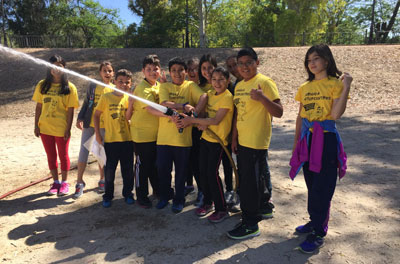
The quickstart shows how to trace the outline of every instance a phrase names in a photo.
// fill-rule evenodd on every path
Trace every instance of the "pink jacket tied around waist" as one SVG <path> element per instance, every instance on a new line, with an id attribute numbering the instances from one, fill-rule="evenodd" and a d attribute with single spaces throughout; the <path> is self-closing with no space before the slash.
<path id="1" fill-rule="evenodd" d="M 309 170 L 314 172 L 319 173 L 321 169 L 321 164 L 324 141 L 324 130 L 336 134 L 337 142 L 338 163 L 339 173 L 339 179 L 343 178 L 346 172 L 347 166 L 347 158 L 339 133 L 336 128 L 336 124 L 334 120 L 316 121 L 311 122 L 304 118 L 302 120 L 301 137 L 297 143 L 289 164 L 291 167 L 289 174 L 292 181 L 303 166 L 305 162 L 309 161 Z M 310 133 L 310 128 L 313 128 L 313 134 L 311 142 L 310 154 L 308 150 L 308 144 Z"/>

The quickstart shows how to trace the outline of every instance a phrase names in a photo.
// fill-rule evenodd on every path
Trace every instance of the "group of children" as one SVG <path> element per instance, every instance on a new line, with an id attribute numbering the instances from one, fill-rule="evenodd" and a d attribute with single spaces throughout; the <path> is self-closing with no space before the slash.
<path id="1" fill-rule="evenodd" d="M 83 176 L 89 154 L 83 144 L 94 135 L 98 143 L 104 145 L 107 160 L 104 169 L 100 167 L 99 191 L 104 192 L 102 204 L 105 208 L 112 206 L 116 166 L 120 163 L 123 182 L 122 193 L 126 204 L 135 204 L 133 189 L 135 185 L 137 203 L 144 208 L 149 208 L 153 205 L 149 198 L 148 181 L 152 187 L 154 196 L 158 198 L 156 209 L 164 209 L 172 199 L 171 209 L 175 213 L 181 212 L 185 204 L 185 196 L 193 190 L 193 175 L 197 183 L 198 190 L 196 215 L 207 216 L 210 222 L 219 223 L 229 216 L 229 211 L 235 209 L 232 202 L 234 195 L 232 179 L 232 168 L 224 148 L 236 153 L 239 176 L 236 192 L 240 198 L 241 222 L 226 234 L 233 239 L 243 239 L 260 235 L 258 221 L 273 217 L 271 176 L 268 164 L 268 152 L 272 131 L 272 118 L 283 116 L 283 109 L 275 82 L 258 71 L 259 59 L 253 48 L 245 48 L 226 60 L 227 69 L 217 65 L 216 59 L 211 54 L 185 61 L 177 56 L 168 62 L 170 81 L 161 72 L 160 59 L 155 55 L 147 55 L 143 61 L 142 72 L 145 78 L 132 90 L 132 73 L 126 69 L 114 70 L 110 62 L 103 62 L 99 69 L 102 82 L 117 89 L 90 84 L 76 124 L 82 131 L 81 148 L 78 161 L 78 174 L 74 197 L 79 199 L 85 187 Z M 293 178 L 302 167 L 308 190 L 308 210 L 311 221 L 296 228 L 296 232 L 309 234 L 306 239 L 299 247 L 303 252 L 310 253 L 322 246 L 327 230 L 330 203 L 335 188 L 338 168 L 341 178 L 346 170 L 346 157 L 334 122 L 344 113 L 352 79 L 349 74 L 340 75 L 329 47 L 322 44 L 311 47 L 305 56 L 305 67 L 309 76 L 296 95 L 296 100 L 301 103 L 296 124 L 295 146 L 290 164 L 292 168 L 289 176 Z M 35 135 L 41 138 L 47 154 L 49 167 L 54 180 L 48 193 L 62 195 L 68 194 L 67 174 L 69 169 L 68 145 L 74 109 L 78 107 L 78 98 L 76 89 L 63 72 L 56 69 L 49 69 L 45 80 L 39 81 L 32 99 L 37 102 L 35 116 Z M 173 115 L 168 115 L 121 92 L 131 92 L 136 96 L 166 107 Z M 65 67 L 65 61 L 59 56 L 50 57 L 50 62 L 60 67 Z M 60 156 L 62 181 L 58 177 L 56 145 Z M 224 167 L 225 191 L 218 171 L 221 161 Z M 171 183 L 173 167 L 175 174 L 174 189 Z M 230 73 L 236 78 L 234 84 L 230 79 Z"/>

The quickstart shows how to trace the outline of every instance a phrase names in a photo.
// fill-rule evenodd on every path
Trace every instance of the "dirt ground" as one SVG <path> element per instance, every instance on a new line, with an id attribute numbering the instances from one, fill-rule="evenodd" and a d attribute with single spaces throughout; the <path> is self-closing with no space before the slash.
<path id="1" fill-rule="evenodd" d="M 98 172 L 96 163 L 89 165 L 85 173 L 87 188 L 84 195 L 78 200 L 71 199 L 77 170 L 70 171 L 71 195 L 58 198 L 44 195 L 51 181 L 45 181 L 0 200 L 0 263 L 101 263 L 105 262 L 126 263 L 400 263 L 400 93 L 399 84 L 400 62 L 400 46 L 345 46 L 332 48 L 339 69 L 351 73 L 354 79 L 347 111 L 338 123 L 349 161 L 347 175 L 339 182 L 332 202 L 330 226 L 325 246 L 317 254 L 305 255 L 294 249 L 305 238 L 294 233 L 294 228 L 308 220 L 306 209 L 306 188 L 301 174 L 293 182 L 288 178 L 290 152 L 293 142 L 295 119 L 298 107 L 294 100 L 294 94 L 306 77 L 303 62 L 307 47 L 289 48 L 256 48 L 261 60 L 259 71 L 276 80 L 284 107 L 284 117 L 274 119 L 273 134 L 270 150 L 270 163 L 273 185 L 273 197 L 276 208 L 274 218 L 260 222 L 261 236 L 243 241 L 229 240 L 225 233 L 239 221 L 240 215 L 236 214 L 220 224 L 210 224 L 207 219 L 200 219 L 194 214 L 196 193 L 190 194 L 183 212 L 175 216 L 168 207 L 162 210 L 141 208 L 137 205 L 129 206 L 124 203 L 121 194 L 121 177 L 117 174 L 116 197 L 110 210 L 101 207 L 101 197 L 96 191 Z M 46 157 L 41 141 L 33 136 L 34 103 L 30 101 L 34 85 L 45 76 L 45 69 L 32 63 L 0 53 L 0 195 L 48 175 Z M 110 60 L 116 68 L 127 68 L 135 72 L 135 82 L 141 81 L 141 60 L 147 54 L 159 54 L 164 68 L 170 58 L 178 55 L 187 58 L 207 53 L 214 53 L 221 65 L 228 55 L 236 53 L 235 49 L 28 49 L 18 50 L 46 60 L 55 52 L 65 57 L 69 69 L 96 78 L 98 64 L 104 60 Z M 73 128 L 70 146 L 71 165 L 76 164 L 80 141 L 80 130 Z M 71 81 L 76 84 L 82 100 L 87 83 L 72 77 Z"/>

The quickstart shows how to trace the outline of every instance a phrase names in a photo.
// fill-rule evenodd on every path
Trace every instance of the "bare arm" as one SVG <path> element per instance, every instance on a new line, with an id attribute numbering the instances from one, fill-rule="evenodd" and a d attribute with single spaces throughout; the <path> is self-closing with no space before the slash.
<path id="1" fill-rule="evenodd" d="M 184 110 L 184 104 L 180 103 L 176 103 L 171 101 L 164 101 L 160 104 L 162 105 L 169 108 L 177 110 Z"/>
<path id="2" fill-rule="evenodd" d="M 208 101 L 208 97 L 207 94 L 202 94 L 204 95 L 201 95 L 197 104 L 194 111 L 195 111 L 195 113 L 199 114 L 204 111 L 206 105 Z"/>
<path id="3" fill-rule="evenodd" d="M 237 121 L 237 111 L 235 107 L 234 114 L 232 124 L 232 141 L 231 145 L 233 153 L 237 154 L 238 142 L 238 138 Z"/>
<path id="4" fill-rule="evenodd" d="M 36 137 L 39 137 L 40 135 L 40 131 L 39 126 L 38 124 L 39 120 L 42 110 L 42 105 L 41 103 L 37 103 L 36 105 L 35 112 L 34 129 L 34 133 Z"/>
<path id="5" fill-rule="evenodd" d="M 67 126 L 64 135 L 64 140 L 68 140 L 69 137 L 70 139 L 71 133 L 71 128 L 73 120 L 74 113 L 74 109 L 73 107 L 69 107 L 68 109 L 67 116 Z"/>
<path id="6" fill-rule="evenodd" d="M 218 125 L 226 115 L 229 111 L 229 109 L 223 108 L 219 108 L 217 112 L 215 117 L 211 118 L 197 118 L 189 116 L 187 116 L 184 118 L 179 120 L 178 123 L 179 124 L 183 126 L 181 127 L 185 127 L 192 124 L 197 124 L 206 126 L 213 125 Z"/>
<path id="7" fill-rule="evenodd" d="M 300 113 L 303 107 L 302 103 L 300 103 L 299 111 L 297 116 L 296 121 L 295 133 L 294 142 L 292 150 L 292 152 L 294 151 L 298 141 L 300 137 L 301 131 L 302 121 L 302 117 L 301 119 Z"/>
<path id="8" fill-rule="evenodd" d="M 126 120 L 130 120 L 133 114 L 134 109 L 133 107 L 134 99 L 130 97 L 129 98 L 129 104 L 127 109 L 125 115 Z"/>
<path id="9" fill-rule="evenodd" d="M 96 111 L 93 117 L 94 121 L 94 127 L 95 131 L 96 139 L 97 142 L 102 145 L 102 138 L 100 132 L 100 117 L 102 113 L 101 111 L 97 110 Z"/>
<path id="10" fill-rule="evenodd" d="M 341 94 L 339 98 L 335 99 L 334 99 L 332 107 L 331 114 L 332 118 L 335 120 L 339 119 L 342 116 L 346 109 L 347 103 L 347 101 L 349 94 L 351 83 L 353 79 L 351 75 L 347 73 L 345 73 L 341 76 L 340 80 L 341 79 L 343 83 L 343 89 Z"/>
<path id="11" fill-rule="evenodd" d="M 164 113 L 150 106 L 147 106 L 146 108 L 147 112 L 155 116 L 160 117 L 166 117 Z"/>
<path id="12" fill-rule="evenodd" d="M 267 97 L 264 95 L 260 85 L 258 85 L 258 89 L 252 89 L 250 93 L 251 100 L 252 99 L 261 102 L 266 109 L 271 115 L 271 116 L 280 118 L 283 114 L 283 107 L 280 101 L 280 99 L 277 99 L 272 101 Z"/>

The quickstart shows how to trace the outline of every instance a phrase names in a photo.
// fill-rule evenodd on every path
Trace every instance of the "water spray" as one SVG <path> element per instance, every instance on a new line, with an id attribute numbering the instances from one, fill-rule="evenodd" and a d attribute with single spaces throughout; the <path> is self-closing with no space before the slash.
<path id="1" fill-rule="evenodd" d="M 142 98 L 131 94 L 131 93 L 121 90 L 115 87 L 111 86 L 99 81 L 78 73 L 50 63 L 41 59 L 36 58 L 22 52 L 17 51 L 10 48 L 5 47 L 0 44 L 0 51 L 8 53 L 18 57 L 27 59 L 37 64 L 41 65 L 61 71 L 88 81 L 114 90 L 126 95 L 146 104 L 163 113 L 170 116 L 177 115 L 176 111 L 161 105 Z"/>

